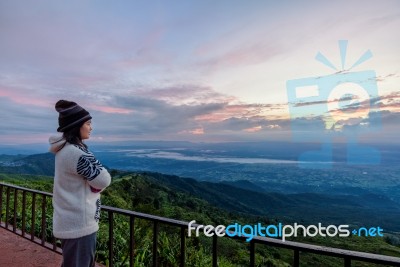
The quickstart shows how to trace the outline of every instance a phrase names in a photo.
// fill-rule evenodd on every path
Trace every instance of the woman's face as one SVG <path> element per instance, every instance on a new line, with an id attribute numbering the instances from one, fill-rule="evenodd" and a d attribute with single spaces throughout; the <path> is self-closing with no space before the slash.
<path id="1" fill-rule="evenodd" d="M 92 128 L 91 125 L 91 120 L 90 120 L 88 121 L 87 121 L 81 126 L 80 131 L 80 135 L 82 140 L 87 139 L 89 139 Z"/>

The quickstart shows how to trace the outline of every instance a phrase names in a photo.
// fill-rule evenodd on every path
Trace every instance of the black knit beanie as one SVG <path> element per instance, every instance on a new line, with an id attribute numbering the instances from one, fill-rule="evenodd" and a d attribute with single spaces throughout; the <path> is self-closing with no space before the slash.
<path id="1" fill-rule="evenodd" d="M 57 130 L 59 132 L 64 132 L 80 124 L 92 119 L 88 111 L 81 107 L 77 103 L 65 100 L 59 100 L 55 106 L 56 111 L 59 112 L 59 119 L 58 117 L 59 126 Z"/>

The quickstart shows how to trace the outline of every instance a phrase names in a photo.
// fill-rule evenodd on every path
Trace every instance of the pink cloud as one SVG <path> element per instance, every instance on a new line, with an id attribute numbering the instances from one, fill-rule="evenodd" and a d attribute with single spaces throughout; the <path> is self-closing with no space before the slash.
<path id="1" fill-rule="evenodd" d="M 277 124 L 273 124 L 271 125 L 267 125 L 266 128 L 271 129 L 281 129 L 281 126 Z"/>
<path id="2" fill-rule="evenodd" d="M 393 92 L 388 94 L 384 95 L 372 100 L 377 102 L 377 104 L 373 106 L 382 110 L 387 110 L 393 112 L 398 111 L 400 107 L 400 92 Z M 330 110 L 330 113 L 334 115 L 343 113 L 344 112 L 350 113 L 354 117 L 358 117 L 362 114 L 368 113 L 370 109 L 370 99 L 360 99 L 359 105 L 348 105 L 336 110 Z M 335 103 L 339 103 L 340 101 L 347 100 L 357 99 L 357 97 L 348 97 L 346 100 L 345 98 L 339 99 L 334 99 L 330 101 L 325 100 L 321 101 L 299 102 L 293 104 L 297 107 L 312 105 L 324 104 Z"/>
<path id="3" fill-rule="evenodd" d="M 6 87 L 8 88 L 2 87 L 0 89 L 0 97 L 5 97 L 16 103 L 26 105 L 30 105 L 44 107 L 48 108 L 47 107 L 51 106 L 48 100 L 43 98 L 35 98 L 35 96 L 32 96 L 32 93 L 26 93 L 16 88 Z"/>
<path id="4" fill-rule="evenodd" d="M 281 109 L 283 105 L 277 104 L 273 105 L 265 104 L 248 104 L 242 103 L 244 104 L 237 104 L 227 105 L 222 109 L 218 111 L 212 113 L 196 116 L 195 119 L 196 121 L 219 122 L 233 117 L 240 118 L 246 118 L 251 119 L 257 118 L 262 119 L 266 117 L 266 115 L 276 110 Z"/>
<path id="5" fill-rule="evenodd" d="M 136 90 L 135 93 L 141 97 L 150 98 L 165 101 L 169 103 L 176 104 L 193 104 L 197 103 L 201 104 L 212 103 L 230 103 L 238 100 L 235 97 L 223 94 L 217 92 L 210 87 L 206 86 L 190 85 L 183 85 L 181 86 L 174 86 L 166 88 L 162 88 L 146 89 Z"/>
<path id="6" fill-rule="evenodd" d="M 113 107 L 109 106 L 89 105 L 88 107 L 95 110 L 107 113 L 125 114 L 129 114 L 133 112 L 133 110 L 124 108 Z"/>
<path id="7" fill-rule="evenodd" d="M 204 133 L 204 129 L 202 128 L 198 128 L 190 131 L 188 132 L 194 135 L 203 135 Z"/>
<path id="8" fill-rule="evenodd" d="M 251 127 L 251 128 L 244 129 L 244 131 L 251 133 L 260 131 L 261 129 L 262 131 L 262 126 L 258 125 L 260 126 Z"/>
<path id="9" fill-rule="evenodd" d="M 191 130 L 187 130 L 181 131 L 177 134 L 189 134 L 187 133 L 194 135 L 204 135 L 205 131 L 204 133 L 204 128 L 202 127 L 198 128 Z"/>

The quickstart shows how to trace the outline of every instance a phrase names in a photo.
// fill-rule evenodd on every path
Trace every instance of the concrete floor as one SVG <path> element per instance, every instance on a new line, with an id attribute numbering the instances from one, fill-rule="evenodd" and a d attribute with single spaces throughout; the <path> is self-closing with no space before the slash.
<path id="1" fill-rule="evenodd" d="M 5 229 L 0 226 L 0 267 L 57 267 L 61 266 L 62 260 L 62 256 L 52 251 L 32 242 Z M 101 266 L 103 265 L 96 264 L 96 266 Z"/>
<path id="2" fill-rule="evenodd" d="M 9 231 L 5 229 L 0 227 L 0 266 L 13 267 L 19 267 L 23 266 L 32 267 L 50 267 L 61 266 L 62 260 L 62 256 L 28 240 Z"/>

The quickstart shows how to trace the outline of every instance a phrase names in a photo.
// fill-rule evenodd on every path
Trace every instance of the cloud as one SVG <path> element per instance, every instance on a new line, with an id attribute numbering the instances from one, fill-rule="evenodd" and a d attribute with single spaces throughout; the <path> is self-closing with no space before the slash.
<path id="1" fill-rule="evenodd" d="M 0 138 L 4 136 L 20 135 L 24 135 L 29 138 L 30 135 L 47 133 L 54 131 L 57 127 L 57 115 L 54 109 L 49 110 L 49 108 L 36 105 L 31 105 L 27 103 L 17 103 L 5 97 L 0 97 L 0 104 L 2 111 L 0 114 Z"/>
<path id="2" fill-rule="evenodd" d="M 257 119 L 261 119 L 267 116 L 270 116 L 271 111 L 275 112 L 276 111 L 281 111 L 286 107 L 282 104 L 245 104 L 247 103 L 236 104 L 226 103 L 222 109 L 217 112 L 212 113 L 198 116 L 195 119 L 199 121 L 213 122 L 217 122 L 232 118 L 243 118 L 250 119 L 248 118 Z"/>
<path id="3" fill-rule="evenodd" d="M 291 120 L 283 117 L 279 118 L 262 115 L 283 108 L 277 104 L 232 104 L 228 102 L 214 103 L 202 103 L 195 101 L 190 104 L 172 103 L 171 99 L 163 100 L 168 90 L 177 93 L 181 90 L 169 89 L 163 89 L 165 94 L 156 99 L 150 93 L 147 97 L 127 95 L 109 96 L 96 103 L 85 106 L 92 114 L 94 131 L 93 140 L 109 141 L 114 140 L 177 140 L 219 140 L 266 140 L 273 139 L 290 141 L 290 135 L 304 141 L 320 140 L 322 135 L 327 134 L 324 124 L 323 116 L 309 117 L 302 117 Z M 10 140 L 10 134 L 29 136 L 54 132 L 57 127 L 57 114 L 52 107 L 43 107 L 39 105 L 18 103 L 6 97 L 0 97 L 0 105 L 6 110 L 1 115 L 1 132 L 2 140 Z M 379 122 L 384 126 L 384 135 L 388 129 L 396 130 L 400 124 L 400 113 L 385 111 L 374 113 L 368 118 L 337 121 L 336 125 L 341 125 L 343 132 L 365 131 L 369 125 L 373 125 Z M 393 100 L 396 94 L 384 97 Z M 208 89 L 205 94 L 212 94 L 212 90 Z M 210 119 L 215 117 L 220 119 Z"/>
<path id="4" fill-rule="evenodd" d="M 154 88 L 140 88 L 132 91 L 132 94 L 145 98 L 155 99 L 167 102 L 173 104 L 185 104 L 208 103 L 226 103 L 230 102 L 239 101 L 235 97 L 220 93 L 212 89 L 210 86 L 189 85 L 182 85 Z"/>
<path id="5" fill-rule="evenodd" d="M 131 109 L 121 108 L 106 106 L 92 105 L 88 105 L 88 107 L 94 110 L 103 111 L 101 112 L 108 113 L 114 113 L 125 114 L 129 114 L 133 112 L 133 110 Z"/>
<path id="6" fill-rule="evenodd" d="M 257 132 L 261 130 L 262 128 L 262 126 L 260 125 L 256 126 L 250 128 L 244 129 L 244 131 L 252 133 L 253 132 Z"/>
<path id="7" fill-rule="evenodd" d="M 393 78 L 397 78 L 400 77 L 397 73 L 390 73 L 390 74 L 379 76 L 376 77 L 376 81 L 379 82 L 385 81 L 389 79 L 395 77 Z"/>
<path id="8" fill-rule="evenodd" d="M 296 107 L 300 107 L 307 106 L 324 104 L 333 103 L 337 103 L 340 101 L 349 101 L 355 99 L 357 99 L 357 97 L 352 95 L 347 95 L 349 96 L 345 96 L 339 99 L 333 99 L 329 101 L 328 100 L 312 101 L 301 101 L 293 103 L 294 105 L 292 106 Z"/>
<path id="9" fill-rule="evenodd" d="M 48 107 L 49 105 L 46 99 L 39 98 L 33 97 L 29 94 L 29 90 L 22 89 L 18 87 L 12 86 L 2 86 L 0 83 L 0 97 L 2 97 L 8 99 L 17 104 L 22 105 L 27 105 L 44 107 Z"/>
<path id="10" fill-rule="evenodd" d="M 378 5 L 361 5 L 355 3 L 338 15 L 337 10 L 343 11 L 340 4 L 319 5 L 315 3 L 287 5 L 283 3 L 257 3 L 238 5 L 196 3 L 188 5 L 162 4 L 147 4 L 136 2 L 111 3 L 104 1 L 95 4 L 75 0 L 66 5 L 62 2 L 44 1 L 31 5 L 14 1 L 1 1 L 0 6 L 0 33 L 2 37 L 0 44 L 0 71 L 1 137 L 40 135 L 56 130 L 57 116 L 53 104 L 59 99 L 73 100 L 86 108 L 93 114 L 94 139 L 144 139 L 231 140 L 279 138 L 290 132 L 296 134 L 295 126 L 307 133 L 321 134 L 326 129 L 320 128 L 324 113 L 307 117 L 300 114 L 298 119 L 290 120 L 286 103 L 282 103 L 285 79 L 319 71 L 321 66 L 315 68 L 307 63 L 319 48 L 330 55 L 328 43 L 336 46 L 336 36 L 353 35 L 354 44 L 369 44 L 360 28 L 369 29 L 371 43 L 377 63 L 377 80 L 389 83 L 399 77 L 396 71 L 398 35 L 394 34 L 400 20 L 395 15 L 398 4 Z M 396 129 L 395 123 L 399 109 L 400 92 L 394 92 L 372 100 L 382 110 L 382 123 Z M 338 119 L 337 124 L 344 125 L 346 129 L 368 123 L 364 117 L 352 120 Z M 339 109 L 356 115 L 355 110 L 363 111 L 350 99 Z M 328 104 L 326 101 L 294 103 L 297 107 Z M 379 53 L 386 52 L 391 56 L 379 58 Z M 255 103 L 264 99 L 274 104 Z M 354 16 L 354 9 L 363 11 Z M 337 98 L 329 103 L 338 103 Z M 360 102 L 361 108 L 367 103 Z"/>
<path id="11" fill-rule="evenodd" d="M 184 130 L 178 133 L 179 134 L 186 134 L 190 133 L 188 134 L 199 135 L 204 135 L 204 128 L 201 127 L 196 129 L 190 130 Z"/>
<path id="12" fill-rule="evenodd" d="M 186 104 L 174 104 L 161 100 L 136 96 L 116 96 L 109 100 L 110 105 L 119 107 L 124 110 L 133 110 L 134 112 L 127 114 L 108 114 L 101 112 L 96 113 L 97 118 L 102 124 L 97 126 L 100 135 L 107 134 L 115 134 L 116 132 L 134 138 L 134 135 L 145 135 L 154 137 L 159 136 L 169 136 L 182 132 L 194 134 L 200 134 L 201 126 L 193 118 L 199 115 L 211 113 L 222 108 L 224 104 L 218 103 L 194 104 L 190 105 Z M 106 120 L 111 124 L 104 123 Z M 96 119 L 94 116 L 94 122 Z"/>
<path id="13" fill-rule="evenodd" d="M 214 54 L 209 55 L 209 59 L 203 61 L 198 63 L 198 66 L 202 68 L 206 68 L 210 70 L 217 69 L 223 69 L 230 68 L 234 67 L 258 64 L 267 61 L 283 52 L 281 48 L 279 48 L 278 44 L 272 44 L 269 40 L 269 42 L 260 42 L 249 45 L 247 44 L 241 44 L 241 46 L 233 48 L 227 51 L 222 52 L 219 54 Z M 204 50 L 213 51 L 215 50 L 207 48 L 199 48 L 200 51 L 206 51 Z M 224 46 L 221 43 L 220 46 Z M 201 53 L 205 55 L 205 52 Z"/>
<path id="14" fill-rule="evenodd" d="M 282 127 L 280 125 L 276 124 L 272 125 L 267 125 L 266 127 L 269 129 L 281 129 Z"/>
<path id="15" fill-rule="evenodd" d="M 132 90 L 127 94 L 121 93 L 107 96 L 97 102 L 87 105 L 92 109 L 94 126 L 96 135 L 103 136 L 117 135 L 126 138 L 153 138 L 161 137 L 169 139 L 186 138 L 190 140 L 191 136 L 212 136 L 228 133 L 235 135 L 243 132 L 252 133 L 263 130 L 275 130 L 279 129 L 278 125 L 286 125 L 271 118 L 275 116 L 266 117 L 271 112 L 280 111 L 284 108 L 284 104 L 254 104 L 242 103 L 236 98 L 216 92 L 208 87 L 186 85 L 161 88 L 153 88 Z"/>

